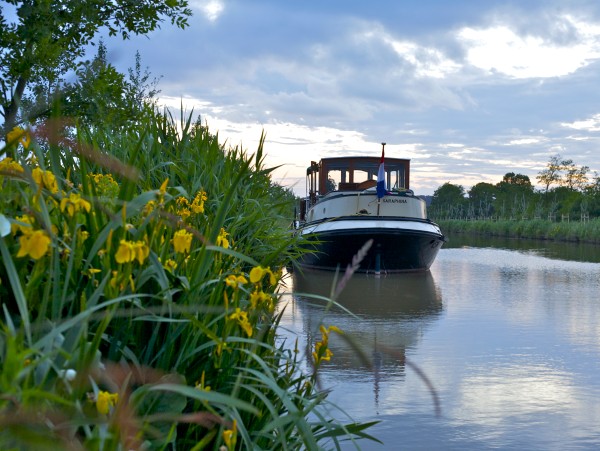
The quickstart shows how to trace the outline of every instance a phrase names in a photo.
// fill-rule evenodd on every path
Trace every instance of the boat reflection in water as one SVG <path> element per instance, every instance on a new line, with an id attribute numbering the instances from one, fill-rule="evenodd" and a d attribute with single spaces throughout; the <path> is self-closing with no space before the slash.
<path id="1" fill-rule="evenodd" d="M 357 373 L 363 376 L 374 373 L 376 383 L 390 376 L 404 371 L 405 350 L 417 345 L 425 330 L 442 312 L 442 297 L 430 271 L 415 273 L 397 273 L 381 277 L 365 274 L 354 274 L 336 300 L 341 307 L 327 306 L 327 302 L 310 296 L 315 295 L 330 297 L 335 276 L 331 271 L 306 270 L 293 272 L 294 308 L 301 314 L 303 332 L 306 336 L 307 355 L 311 355 L 314 343 L 320 339 L 319 327 L 322 323 L 326 327 L 333 325 L 342 330 L 349 340 L 331 332 L 329 339 L 329 347 L 333 354 L 331 361 L 324 363 L 319 370 L 321 374 L 334 373 L 336 381 L 356 377 Z"/>

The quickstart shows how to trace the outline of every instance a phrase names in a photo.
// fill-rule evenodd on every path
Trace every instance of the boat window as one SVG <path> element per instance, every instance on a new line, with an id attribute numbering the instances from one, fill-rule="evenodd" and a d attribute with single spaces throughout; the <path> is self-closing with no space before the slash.
<path id="1" fill-rule="evenodd" d="M 339 190 L 340 191 L 357 190 L 360 184 L 369 181 L 377 181 L 380 163 L 379 159 L 373 158 L 362 158 L 342 158 L 338 159 L 334 158 L 326 160 L 321 164 L 319 174 L 319 194 L 324 195 L 330 192 Z M 385 170 L 386 186 L 388 190 L 403 190 L 407 188 L 408 182 L 407 166 L 405 162 L 392 159 L 385 162 Z"/>
<path id="2" fill-rule="evenodd" d="M 332 191 L 335 191 L 338 187 L 340 183 L 345 183 L 348 179 L 347 170 L 329 170 L 327 173 L 326 185 L 325 186 L 326 190 L 325 194 Z"/>
<path id="3" fill-rule="evenodd" d="M 364 181 L 370 180 L 377 179 L 377 172 L 372 170 L 362 170 L 358 169 L 354 171 L 354 181 L 357 183 L 366 182 Z"/>
<path id="4" fill-rule="evenodd" d="M 328 192 L 335 191 L 337 188 L 338 183 L 332 178 L 328 178 L 327 182 L 326 183 L 326 191 Z"/>
<path id="5" fill-rule="evenodd" d="M 387 174 L 387 178 L 386 182 L 389 189 L 404 189 L 406 185 L 404 170 L 403 166 L 401 169 L 386 170 Z"/>

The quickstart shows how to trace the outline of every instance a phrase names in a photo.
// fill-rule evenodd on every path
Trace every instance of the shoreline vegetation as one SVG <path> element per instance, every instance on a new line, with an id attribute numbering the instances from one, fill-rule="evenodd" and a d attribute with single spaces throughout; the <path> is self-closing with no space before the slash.
<path id="1" fill-rule="evenodd" d="M 202 125 L 183 115 L 179 120 L 151 109 L 128 127 L 86 126 L 57 119 L 42 121 L 31 128 L 14 127 L 0 151 L 0 425 L 0 449 L 94 449 L 99 450 L 160 449 L 220 450 L 261 449 L 317 449 L 359 439 L 377 440 L 364 431 L 374 423 L 355 423 L 328 401 L 318 382 L 319 367 L 334 357 L 328 347 L 328 336 L 345 334 L 331 324 L 321 324 L 306 352 L 292 343 L 281 343 L 276 330 L 282 313 L 277 308 L 282 269 L 299 251 L 287 227 L 295 196 L 270 180 L 271 168 L 264 168 L 263 139 L 254 154 L 224 145 Z"/>
<path id="2" fill-rule="evenodd" d="M 526 239 L 547 240 L 561 242 L 578 242 L 594 244 L 600 244 L 600 218 L 595 218 L 587 221 L 554 221 L 538 219 L 505 220 L 467 220 L 447 219 L 435 221 L 439 225 L 446 236 L 454 234 L 473 234 L 481 236 L 514 238 L 519 239 Z"/>
<path id="3" fill-rule="evenodd" d="M 333 357 L 327 341 L 332 333 L 351 340 L 332 324 L 316 324 L 310 347 L 300 350 L 297 343 L 282 343 L 277 330 L 282 313 L 278 308 L 282 270 L 301 250 L 288 228 L 294 200 L 294 194 L 271 181 L 272 168 L 264 167 L 263 138 L 253 155 L 238 147 L 226 146 L 201 121 L 183 113 L 177 119 L 157 108 L 157 82 L 143 66 L 138 52 L 133 67 L 124 75 L 111 64 L 100 31 L 109 29 L 109 38 L 148 35 L 163 23 L 185 30 L 192 12 L 186 0 L 159 0 L 145 3 L 98 1 L 65 8 L 65 2 L 15 2 L 5 15 L 0 7 L 0 111 L 0 421 L 0 449 L 145 450 L 340 449 L 340 441 L 376 440 L 364 431 L 376 422 L 356 423 L 327 399 L 328 393 L 319 386 L 319 369 Z M 96 56 L 86 60 L 91 45 L 97 46 Z"/>

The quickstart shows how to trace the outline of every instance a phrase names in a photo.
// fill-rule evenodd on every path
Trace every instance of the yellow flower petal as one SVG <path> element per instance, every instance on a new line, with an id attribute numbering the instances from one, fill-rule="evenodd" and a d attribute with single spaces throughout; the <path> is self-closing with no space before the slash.
<path id="1" fill-rule="evenodd" d="M 265 273 L 265 269 L 260 266 L 259 266 L 252 268 L 252 269 L 249 274 L 250 280 L 251 282 L 256 284 L 257 283 L 261 281 Z"/>
<path id="2" fill-rule="evenodd" d="M 193 236 L 190 232 L 188 232 L 184 229 L 175 232 L 172 242 L 175 252 L 180 253 L 189 253 L 191 248 L 191 244 Z"/>
<path id="3" fill-rule="evenodd" d="M 134 260 L 136 256 L 134 246 L 131 242 L 125 240 L 121 240 L 119 246 L 115 255 L 115 259 L 117 263 L 121 264 L 130 262 Z"/>
<path id="4" fill-rule="evenodd" d="M 168 184 L 169 180 L 168 178 L 164 180 L 164 181 L 161 185 L 159 190 L 161 195 L 163 195 L 167 192 L 166 191 Z"/>
<path id="5" fill-rule="evenodd" d="M 118 401 L 118 393 L 111 393 L 104 391 L 100 391 L 96 398 L 96 407 L 99 413 L 105 415 L 109 413 L 110 407 L 114 407 Z"/>
<path id="6" fill-rule="evenodd" d="M 38 230 L 25 234 L 19 239 L 20 248 L 17 254 L 17 257 L 24 257 L 28 255 L 33 259 L 37 260 L 44 256 L 48 251 L 50 246 L 51 240 L 47 233 L 42 230 Z"/>
<path id="7" fill-rule="evenodd" d="M 216 241 L 216 245 L 222 247 L 226 249 L 229 248 L 229 241 L 227 237 L 230 233 L 226 232 L 224 228 L 221 228 L 218 236 Z"/>
<path id="8" fill-rule="evenodd" d="M 22 144 L 25 149 L 29 147 L 31 139 L 29 132 L 20 127 L 16 126 L 6 134 L 7 142 L 16 142 Z"/>

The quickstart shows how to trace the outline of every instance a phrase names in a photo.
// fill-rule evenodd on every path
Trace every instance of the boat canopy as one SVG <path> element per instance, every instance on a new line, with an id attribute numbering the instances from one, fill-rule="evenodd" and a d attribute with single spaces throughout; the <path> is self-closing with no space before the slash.
<path id="1" fill-rule="evenodd" d="M 323 159 L 318 163 L 313 161 L 307 169 L 308 186 L 311 197 L 326 194 L 333 191 L 361 191 L 376 185 L 379 166 L 381 161 L 380 157 L 336 157 Z M 385 158 L 384 165 L 387 190 L 397 190 L 401 191 L 409 189 L 410 159 Z"/>

